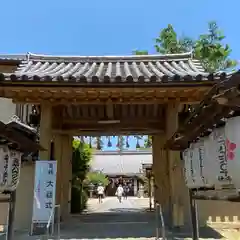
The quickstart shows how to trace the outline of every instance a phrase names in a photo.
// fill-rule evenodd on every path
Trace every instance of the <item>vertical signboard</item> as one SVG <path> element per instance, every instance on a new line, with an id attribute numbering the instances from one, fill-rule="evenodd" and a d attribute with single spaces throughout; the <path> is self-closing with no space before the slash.
<path id="1" fill-rule="evenodd" d="M 34 191 L 33 212 L 32 219 L 31 234 L 35 235 L 46 234 L 46 227 L 55 205 L 56 178 L 56 161 L 37 161 L 35 167 L 35 176 Z"/>

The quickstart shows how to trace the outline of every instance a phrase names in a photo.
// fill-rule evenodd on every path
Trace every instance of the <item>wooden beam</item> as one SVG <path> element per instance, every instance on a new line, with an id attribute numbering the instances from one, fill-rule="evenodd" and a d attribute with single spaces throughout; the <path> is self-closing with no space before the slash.
<path id="1" fill-rule="evenodd" d="M 180 102 L 184 104 L 198 104 L 201 100 L 201 98 L 191 97 L 169 98 L 168 97 L 162 98 L 152 98 L 146 99 L 148 98 L 137 99 L 133 98 L 129 99 L 120 98 L 112 99 L 93 99 L 85 98 L 87 99 L 67 98 L 49 98 L 43 99 L 45 98 L 25 97 L 24 98 L 18 97 L 9 97 L 12 98 L 14 103 L 23 104 L 27 103 L 32 104 L 50 103 L 53 105 L 60 105 L 58 104 L 67 105 L 85 105 L 94 104 L 98 105 L 109 104 L 110 100 L 113 104 L 129 104 L 130 101 L 132 105 L 133 104 L 147 104 L 145 105 L 154 104 L 164 104 L 169 102 L 173 102 L 177 103 Z"/>
<path id="2" fill-rule="evenodd" d="M 117 124 L 118 125 L 129 126 L 131 125 L 136 126 L 150 124 L 154 124 L 159 126 L 163 126 L 160 128 L 164 128 L 164 122 L 160 120 L 162 119 L 156 118 L 152 118 L 140 117 L 142 118 L 136 117 L 132 117 L 128 119 L 112 119 L 108 121 L 114 120 L 118 121 L 120 121 L 113 124 L 113 125 Z M 104 125 L 108 125 L 112 122 L 102 124 L 100 121 L 104 120 L 102 119 L 93 119 L 89 117 L 86 118 L 79 119 L 67 118 L 63 119 L 62 123 L 70 125 L 70 124 L 75 125 L 97 125 L 101 127 L 104 127 Z M 106 122 L 108 120 L 107 118 Z"/>
<path id="3" fill-rule="evenodd" d="M 174 92 L 189 93 L 199 91 L 203 92 L 208 91 L 214 86 L 215 82 L 209 83 L 208 81 L 207 85 L 204 81 L 200 83 L 196 83 L 192 82 L 192 84 L 182 82 L 179 84 L 175 84 L 174 82 L 165 84 L 159 84 L 156 86 L 151 85 L 139 86 L 131 86 L 131 87 L 123 85 L 119 87 L 85 87 L 77 85 L 77 84 L 73 87 L 68 85 L 60 86 L 59 84 L 51 86 L 42 82 L 40 86 L 37 84 L 29 85 L 26 89 L 26 83 L 22 86 L 17 85 L 20 82 L 15 82 L 10 86 L 6 86 L 0 85 L 0 91 L 3 90 L 7 92 L 14 91 L 28 92 L 35 91 L 39 91 L 46 92 L 48 91 L 53 94 L 61 93 L 65 94 L 74 93 L 81 95 L 85 93 L 90 92 L 96 91 L 102 94 L 107 96 L 112 93 L 116 94 L 119 93 L 145 93 L 152 94 L 153 92 L 158 93 L 161 95 L 168 91 Z M 28 82 L 31 83 L 31 81 Z"/>
<path id="4" fill-rule="evenodd" d="M 69 123 L 63 123 L 62 125 L 62 129 L 71 130 L 71 129 L 88 130 L 98 131 L 98 130 L 117 129 L 128 130 L 139 129 L 143 129 L 148 130 L 146 129 L 153 130 L 163 130 L 164 128 L 164 126 L 159 123 L 150 123 L 136 122 L 131 124 L 126 122 L 124 123 L 120 123 L 102 124 L 98 124 L 100 123 L 94 124 L 83 124 L 75 123 L 77 124 Z"/>
<path id="5" fill-rule="evenodd" d="M 140 129 L 136 129 L 130 130 L 132 129 L 127 130 L 117 129 L 100 129 L 96 131 L 90 130 L 68 129 L 70 130 L 60 129 L 52 129 L 51 133 L 54 134 L 63 134 L 73 136 L 104 136 L 123 135 L 132 135 L 130 136 L 139 135 L 148 135 L 161 134 L 164 132 L 161 130 L 152 130 Z"/>

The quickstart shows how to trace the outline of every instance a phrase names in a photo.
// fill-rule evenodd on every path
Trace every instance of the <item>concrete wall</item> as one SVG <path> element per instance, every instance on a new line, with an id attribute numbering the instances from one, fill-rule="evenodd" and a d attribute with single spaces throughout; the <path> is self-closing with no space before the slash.
<path id="1" fill-rule="evenodd" d="M 30 165 L 29 162 L 26 166 L 25 164 L 21 170 L 21 173 L 19 185 L 17 191 L 17 200 L 15 216 L 16 216 L 15 228 L 18 229 L 28 229 L 30 230 L 32 215 L 33 204 L 34 186 L 35 165 L 35 164 L 31 163 Z"/>
<path id="2" fill-rule="evenodd" d="M 203 225 L 207 222 L 211 223 L 212 222 L 236 222 L 240 223 L 240 203 L 235 203 L 220 201 L 210 201 L 200 200 L 198 201 L 197 201 L 199 213 L 199 217 L 201 225 Z"/>
<path id="3" fill-rule="evenodd" d="M 197 200 L 197 204 L 199 220 L 199 224 L 202 226 L 206 225 L 208 223 L 216 223 L 225 222 L 227 223 L 232 222 L 240 224 L 240 203 L 229 202 L 225 201 L 203 200 Z M 185 224 L 190 224 L 191 219 L 190 216 L 190 208 L 189 204 L 188 191 L 186 187 L 182 190 L 186 193 L 184 197 L 185 222 Z M 226 194 L 221 194 L 221 195 L 225 195 Z M 229 195 L 230 191 L 228 194 L 226 193 L 228 195 Z"/>

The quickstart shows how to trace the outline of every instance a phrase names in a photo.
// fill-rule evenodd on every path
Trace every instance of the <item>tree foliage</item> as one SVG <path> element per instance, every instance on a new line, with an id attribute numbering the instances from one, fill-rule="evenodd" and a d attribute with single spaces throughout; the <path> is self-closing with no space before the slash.
<path id="1" fill-rule="evenodd" d="M 237 63 L 229 58 L 230 52 L 231 54 L 231 49 L 229 45 L 222 42 L 225 38 L 224 34 L 223 33 L 219 28 L 217 24 L 217 23 L 212 21 L 208 23 L 208 31 L 206 34 L 200 35 L 197 41 L 195 42 L 194 47 L 194 54 L 195 58 L 200 60 L 202 62 L 203 66 L 207 71 L 212 72 L 218 71 L 220 70 L 224 70 L 235 67 Z"/>
<path id="2" fill-rule="evenodd" d="M 85 180 L 85 184 L 88 184 L 89 186 L 90 183 L 94 185 L 102 184 L 103 186 L 107 186 L 109 183 L 109 181 L 107 177 L 104 173 L 100 172 L 89 172 L 87 175 Z"/>
<path id="3" fill-rule="evenodd" d="M 75 139 L 72 144 L 73 148 L 72 161 L 72 189 L 71 193 L 72 195 L 71 200 L 72 198 L 71 205 L 71 212 L 74 213 L 79 213 L 84 209 L 86 208 L 87 199 L 88 199 L 86 190 L 84 188 L 84 181 L 88 172 L 90 167 L 90 163 L 92 156 L 92 152 L 90 146 L 82 141 L 77 140 Z"/>
<path id="4" fill-rule="evenodd" d="M 194 58 L 200 60 L 204 69 L 211 73 L 218 71 L 227 70 L 233 68 L 237 65 L 237 62 L 231 59 L 230 58 L 231 49 L 229 45 L 223 43 L 225 36 L 218 26 L 215 21 L 208 22 L 208 29 L 206 33 L 200 35 L 195 41 L 192 37 L 182 36 L 179 37 L 171 24 L 168 24 L 167 28 L 162 29 L 158 36 L 155 40 L 155 44 L 154 46 L 157 53 L 164 54 L 176 54 L 181 53 L 192 52 Z M 152 139 L 150 135 L 148 138 L 144 139 L 144 147 L 149 148 L 152 144 Z M 142 51 L 140 50 L 135 50 L 133 53 L 137 55 L 149 54 L 146 50 Z"/>
<path id="5" fill-rule="evenodd" d="M 159 35 L 160 36 L 155 39 L 156 44 L 155 45 L 156 52 L 163 54 L 180 53 L 188 52 L 191 51 L 194 45 L 194 41 L 190 38 L 184 37 L 178 38 L 177 34 L 171 24 L 169 24 L 166 28 L 162 29 L 162 30 Z"/>
<path id="6" fill-rule="evenodd" d="M 134 50 L 133 53 L 133 55 L 148 55 L 148 51 L 146 50 Z"/>
<path id="7" fill-rule="evenodd" d="M 73 152 L 72 161 L 73 177 L 72 182 L 73 180 L 73 187 L 74 187 L 78 188 L 80 185 L 84 180 L 89 170 L 90 163 L 92 156 L 92 151 L 88 144 L 82 142 L 78 140 L 74 140 L 73 143 Z"/>
<path id="8" fill-rule="evenodd" d="M 157 53 L 166 54 L 184 53 L 192 50 L 194 58 L 200 60 L 205 70 L 211 73 L 217 71 L 225 70 L 236 66 L 236 61 L 230 59 L 231 48 L 228 44 L 224 44 L 223 41 L 225 39 L 225 35 L 223 33 L 220 29 L 215 21 L 208 22 L 208 31 L 204 34 L 199 35 L 198 39 L 194 40 L 193 38 L 184 36 L 179 37 L 171 24 L 169 24 L 166 28 L 162 29 L 159 35 L 155 40 L 155 49 Z M 147 54 L 147 51 L 135 50 L 134 53 L 138 55 Z"/>

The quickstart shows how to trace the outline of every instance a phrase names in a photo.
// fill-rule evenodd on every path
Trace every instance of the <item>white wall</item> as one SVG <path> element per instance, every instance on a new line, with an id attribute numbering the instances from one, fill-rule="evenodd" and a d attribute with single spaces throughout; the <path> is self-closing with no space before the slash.
<path id="1" fill-rule="evenodd" d="M 15 105 L 12 101 L 12 99 L 0 98 L 0 121 L 4 122 L 5 123 L 9 122 L 12 116 L 15 115 L 16 109 L 16 103 Z"/>
<path id="2" fill-rule="evenodd" d="M 33 203 L 34 183 L 35 164 L 33 163 L 27 163 L 29 164 L 24 164 L 21 169 L 20 177 L 20 181 L 17 189 L 16 198 L 15 222 L 14 225 L 15 229 L 19 230 L 23 230 L 25 229 L 30 231 L 31 222 L 32 216 Z M 7 223 L 8 209 L 8 203 L 0 203 L 0 226 L 2 225 L 6 225 Z M 2 198 L 6 197 L 6 195 L 0 194 L 0 198 Z"/>

